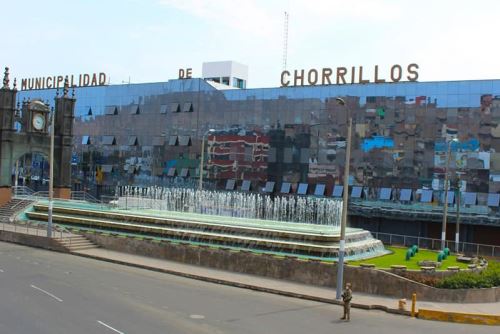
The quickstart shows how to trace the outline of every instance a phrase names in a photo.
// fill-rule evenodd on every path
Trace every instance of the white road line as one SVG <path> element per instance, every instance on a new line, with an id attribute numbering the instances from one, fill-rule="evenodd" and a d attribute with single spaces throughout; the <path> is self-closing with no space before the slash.
<path id="1" fill-rule="evenodd" d="M 0 273 L 3 273 L 5 271 L 2 269 L 0 269 Z"/>
<path id="2" fill-rule="evenodd" d="M 97 320 L 98 323 L 116 332 L 116 333 L 123 334 L 124 334 L 124 333 L 112 327 L 101 321 Z"/>
<path id="3" fill-rule="evenodd" d="M 34 285 L 31 285 L 31 287 L 44 293 L 51 297 L 60 302 L 64 301 L 63 300 L 52 294 Z"/>

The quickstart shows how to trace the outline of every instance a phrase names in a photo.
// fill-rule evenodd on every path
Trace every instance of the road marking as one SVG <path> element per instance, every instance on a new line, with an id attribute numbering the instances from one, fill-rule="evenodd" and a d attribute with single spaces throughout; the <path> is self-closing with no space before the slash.
<path id="1" fill-rule="evenodd" d="M 191 319 L 203 319 L 206 317 L 202 315 L 193 314 L 189 316 Z"/>
<path id="2" fill-rule="evenodd" d="M 40 288 L 35 286 L 36 285 L 31 285 L 31 287 L 44 293 L 55 299 L 60 302 L 64 301 L 63 300 L 52 294 Z"/>
<path id="3" fill-rule="evenodd" d="M 116 332 L 120 334 L 126 334 L 112 327 L 101 321 L 97 320 L 98 323 Z"/>
<path id="4" fill-rule="evenodd" d="M 3 273 L 5 271 L 2 269 L 0 269 L 0 273 Z"/>

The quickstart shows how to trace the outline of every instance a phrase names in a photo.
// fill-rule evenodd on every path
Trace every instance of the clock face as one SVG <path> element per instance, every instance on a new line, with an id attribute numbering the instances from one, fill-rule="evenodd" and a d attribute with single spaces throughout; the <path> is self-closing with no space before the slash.
<path id="1" fill-rule="evenodd" d="M 45 118 L 43 115 L 39 114 L 35 114 L 34 113 L 32 122 L 34 129 L 40 131 L 44 129 L 45 125 Z"/>

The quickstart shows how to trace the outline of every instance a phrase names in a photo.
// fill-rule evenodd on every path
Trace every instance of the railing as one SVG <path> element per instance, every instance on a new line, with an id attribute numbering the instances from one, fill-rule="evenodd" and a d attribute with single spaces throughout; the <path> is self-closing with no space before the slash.
<path id="1" fill-rule="evenodd" d="M 19 222 L 12 217 L 7 220 L 5 219 L 1 220 L 0 230 L 39 236 L 47 237 L 47 223 L 31 221 Z M 73 234 L 61 225 L 54 224 L 52 230 L 51 237 L 56 238 L 58 237 L 62 239 L 65 236 L 70 236 Z M 71 244 L 71 238 L 70 241 Z"/>
<path id="2" fill-rule="evenodd" d="M 350 199 L 350 205 L 356 205 L 366 207 L 390 210 L 396 210 L 404 212 L 435 212 L 442 215 L 443 209 L 442 204 L 436 205 L 425 203 L 403 203 L 392 201 L 371 200 L 359 199 Z M 460 205 L 460 213 L 463 215 L 471 214 L 472 215 L 488 215 L 494 212 L 489 207 L 483 206 L 468 206 Z M 455 214 L 457 210 L 456 205 L 450 205 L 447 210 L 449 214 Z"/>
<path id="3" fill-rule="evenodd" d="M 105 195 L 101 195 L 101 204 L 105 205 L 112 208 L 114 207 L 114 208 L 118 207 L 118 198 L 117 196 Z"/>
<path id="4" fill-rule="evenodd" d="M 25 201 L 27 202 L 21 200 L 21 201 L 18 202 L 9 208 L 11 210 L 15 213 L 15 212 L 17 208 L 26 204 L 27 203 L 25 202 L 30 203 L 32 202 L 28 200 L 29 201 Z"/>
<path id="5" fill-rule="evenodd" d="M 26 186 L 16 186 L 12 187 L 12 193 L 14 197 L 17 197 L 30 196 L 34 194 L 34 191 L 30 188 Z"/>
<path id="6" fill-rule="evenodd" d="M 40 236 L 46 236 L 47 234 L 46 228 L 46 224 L 34 222 L 24 223 L 25 224 L 20 224 L 11 217 L 8 221 L 2 219 L 2 223 L 0 226 L 2 231 L 8 231 L 18 233 L 22 233 Z"/>
<path id="7" fill-rule="evenodd" d="M 49 191 L 39 191 L 34 193 L 30 196 L 36 199 L 40 199 L 49 198 Z"/>
<path id="8" fill-rule="evenodd" d="M 48 199 L 49 195 L 49 191 L 41 191 L 35 192 L 28 187 L 24 186 L 20 186 L 16 187 L 12 187 L 12 194 L 14 198 L 26 199 L 34 201 L 44 199 Z M 109 201 L 102 199 L 100 200 L 88 193 L 83 191 L 72 191 L 70 200 L 79 201 L 84 201 L 90 203 L 106 205 Z M 64 199 L 56 198 L 57 201 L 60 202 L 69 201 Z"/>
<path id="9" fill-rule="evenodd" d="M 116 200 L 116 204 L 118 208 L 128 210 L 137 210 L 152 209 L 154 206 L 154 204 L 157 200 L 151 198 L 141 197 L 126 196 L 122 196 Z"/>
<path id="10" fill-rule="evenodd" d="M 442 240 L 415 236 L 402 235 L 377 232 L 371 232 L 374 237 L 380 240 L 387 245 L 393 245 L 409 247 L 409 246 L 416 245 L 420 248 L 439 250 L 441 247 L 441 241 Z M 500 257 L 500 246 L 482 244 L 463 242 L 459 242 L 458 248 L 459 252 L 468 255 L 483 256 Z M 446 245 L 451 251 L 455 251 L 456 242 L 447 239 Z"/>
<path id="11" fill-rule="evenodd" d="M 73 200 L 77 200 L 89 202 L 94 203 L 100 203 L 102 202 L 90 194 L 86 192 L 82 191 L 72 191 L 71 194 L 71 199 Z"/>
<path id="12" fill-rule="evenodd" d="M 43 198 L 48 198 L 49 196 L 49 192 L 47 191 L 40 191 L 36 192 L 29 188 L 25 186 L 20 186 L 16 187 L 12 187 L 12 194 L 13 198 L 17 198 L 33 200 L 37 200 Z"/>
<path id="13" fill-rule="evenodd" d="M 58 233 L 61 240 L 63 237 L 63 233 L 69 236 L 73 235 L 72 234 L 66 227 L 62 226 L 55 224 L 57 225 L 53 225 L 53 231 L 52 229 L 53 237 L 55 237 Z M 69 244 L 71 247 L 71 237 L 70 240 L 70 244 Z"/>

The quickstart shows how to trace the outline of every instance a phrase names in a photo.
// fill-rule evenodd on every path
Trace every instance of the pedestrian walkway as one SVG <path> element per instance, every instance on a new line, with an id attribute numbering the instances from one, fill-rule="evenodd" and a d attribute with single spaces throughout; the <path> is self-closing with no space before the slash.
<path id="1" fill-rule="evenodd" d="M 171 261 L 108 250 L 100 248 L 77 251 L 74 254 L 127 265 L 150 269 L 211 282 L 256 290 L 312 300 L 340 304 L 340 301 L 335 300 L 336 292 L 334 288 L 314 286 L 263 277 L 225 271 Z M 500 303 L 482 303 L 474 304 L 429 302 L 417 300 L 417 309 L 422 308 L 452 312 L 476 313 L 500 315 Z M 398 314 L 398 299 L 394 298 L 356 292 L 354 287 L 352 306 L 367 309 L 381 309 Z M 411 301 L 407 301 L 407 310 L 411 308 Z M 409 314 L 408 311 L 402 314 Z"/>

